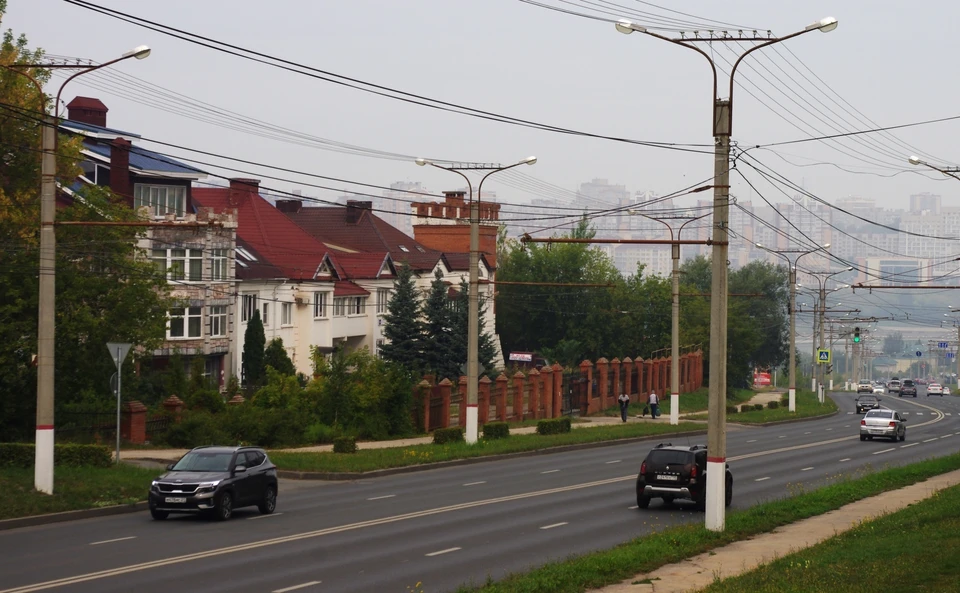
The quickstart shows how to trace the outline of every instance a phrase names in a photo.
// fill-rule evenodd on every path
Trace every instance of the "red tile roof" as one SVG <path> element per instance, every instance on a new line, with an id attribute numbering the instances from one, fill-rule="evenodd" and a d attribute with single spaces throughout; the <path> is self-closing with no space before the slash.
<path id="1" fill-rule="evenodd" d="M 332 254 L 332 258 L 336 263 L 344 278 L 348 280 L 365 279 L 390 278 L 395 276 L 394 269 L 389 254 L 381 253 L 338 253 Z"/>
<path id="2" fill-rule="evenodd" d="M 369 295 L 369 292 L 353 282 L 349 281 L 337 281 L 334 286 L 334 297 L 353 296 L 360 296 Z"/>

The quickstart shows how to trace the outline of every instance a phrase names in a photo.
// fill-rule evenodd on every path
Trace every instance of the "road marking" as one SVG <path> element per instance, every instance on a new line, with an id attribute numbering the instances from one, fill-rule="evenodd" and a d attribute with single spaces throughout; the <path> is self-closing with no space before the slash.
<path id="1" fill-rule="evenodd" d="M 487 482 L 485 481 L 475 481 L 477 482 L 472 482 L 463 484 L 463 486 L 469 486 L 485 484 Z"/>
<path id="2" fill-rule="evenodd" d="M 786 435 L 781 435 L 777 437 L 781 439 L 786 438 Z"/>
<path id="3" fill-rule="evenodd" d="M 850 458 L 842 458 L 844 459 L 840 459 L 839 462 L 844 462 L 849 461 L 852 459 Z"/>
<path id="4" fill-rule="evenodd" d="M 888 452 L 893 451 L 896 449 L 894 448 L 891 448 L 875 452 L 871 454 L 875 455 L 880 454 Z"/>
<path id="5" fill-rule="evenodd" d="M 852 425 L 844 425 L 845 428 L 847 428 L 851 426 Z"/>
<path id="6" fill-rule="evenodd" d="M 619 463 L 623 460 L 614 460 L 610 461 L 604 463 L 606 464 L 612 464 Z"/>
<path id="7" fill-rule="evenodd" d="M 425 554 L 428 557 L 432 557 L 453 552 L 458 551 L 462 549 L 461 547 L 454 547 L 438 551 Z"/>
<path id="8" fill-rule="evenodd" d="M 628 507 L 628 510 L 635 510 L 639 508 L 637 505 L 633 505 L 635 506 Z"/>
<path id="9" fill-rule="evenodd" d="M 905 448 L 919 445 L 921 443 L 917 443 L 915 442 L 905 445 L 903 445 L 899 448 Z"/>
<path id="10" fill-rule="evenodd" d="M 273 514 L 254 516 L 255 517 L 250 517 L 246 520 L 254 520 L 261 519 L 283 515 L 285 513 L 271 513 Z"/>
<path id="11" fill-rule="evenodd" d="M 392 495 L 385 495 L 376 497 L 372 497 L 367 499 L 368 501 L 372 501 L 391 498 L 395 497 L 397 495 L 390 494 Z"/>
<path id="12" fill-rule="evenodd" d="M 834 429 L 830 428 L 826 428 L 826 431 L 831 431 Z"/>
<path id="13" fill-rule="evenodd" d="M 559 523 L 553 524 L 540 527 L 541 530 L 546 530 L 554 528 L 563 526 L 568 524 L 568 522 L 561 522 Z"/>
<path id="14" fill-rule="evenodd" d="M 126 537 L 112 539 L 99 541 L 95 542 L 91 542 L 89 545 L 93 546 L 94 545 L 99 545 L 103 544 L 110 543 L 134 539 L 138 536 L 130 536 Z"/>
<path id="15" fill-rule="evenodd" d="M 855 413 L 853 412 L 847 412 L 848 415 L 852 415 Z"/>
<path id="16" fill-rule="evenodd" d="M 813 467 L 805 467 L 807 468 L 803 468 L 799 471 L 809 471 L 815 468 Z"/>
<path id="17" fill-rule="evenodd" d="M 758 482 L 768 480 L 771 478 L 769 477 L 765 477 L 761 478 L 755 479 L 755 482 Z"/>
<path id="18" fill-rule="evenodd" d="M 923 415 L 923 412 L 915 412 L 915 415 Z"/>
<path id="19" fill-rule="evenodd" d="M 313 581 L 305 583 L 285 588 L 275 590 L 271 593 L 285 593 L 319 584 L 322 582 L 320 581 Z"/>
<path id="20" fill-rule="evenodd" d="M 811 434 L 811 432 L 809 431 L 803 433 L 806 435 Z"/>
<path id="21" fill-rule="evenodd" d="M 541 474 L 546 474 L 558 472 L 561 471 L 558 469 L 552 469 L 554 470 L 549 470 L 541 472 Z"/>
<path id="22" fill-rule="evenodd" d="M 946 434 L 948 435 L 944 435 L 938 438 L 942 439 L 947 438 L 954 435 L 950 434 Z"/>
<path id="23" fill-rule="evenodd" d="M 754 439 L 746 441 L 748 443 L 752 443 L 757 441 L 757 439 Z"/>
<path id="24" fill-rule="evenodd" d="M 945 413 L 946 416 L 952 416 L 952 413 Z"/>
<path id="25" fill-rule="evenodd" d="M 923 443 L 931 442 L 937 440 L 937 437 L 935 437 L 933 438 L 924 440 Z"/>

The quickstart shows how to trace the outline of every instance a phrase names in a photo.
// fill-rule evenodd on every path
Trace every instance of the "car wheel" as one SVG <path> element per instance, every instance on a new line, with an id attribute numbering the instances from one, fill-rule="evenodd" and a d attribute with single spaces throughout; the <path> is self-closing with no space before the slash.
<path id="1" fill-rule="evenodd" d="M 169 516 L 169 512 L 151 508 L 150 513 L 154 520 L 165 520 Z"/>
<path id="2" fill-rule="evenodd" d="M 905 431 L 900 435 L 899 439 L 901 442 L 905 441 Z"/>
<path id="3" fill-rule="evenodd" d="M 637 496 L 637 504 L 640 509 L 648 509 L 651 499 L 651 497 L 638 493 Z"/>
<path id="4" fill-rule="evenodd" d="M 219 500 L 216 504 L 214 509 L 215 517 L 218 521 L 224 521 L 228 520 L 232 517 L 233 507 L 233 498 L 231 493 L 225 491 L 220 496 Z"/>
<path id="5" fill-rule="evenodd" d="M 866 435 L 860 435 L 860 440 L 862 441 L 866 441 L 867 439 Z"/>
<path id="6" fill-rule="evenodd" d="M 265 515 L 272 514 L 276 507 L 277 490 L 273 485 L 267 487 L 266 491 L 262 500 L 258 505 L 258 509 L 260 513 Z"/>

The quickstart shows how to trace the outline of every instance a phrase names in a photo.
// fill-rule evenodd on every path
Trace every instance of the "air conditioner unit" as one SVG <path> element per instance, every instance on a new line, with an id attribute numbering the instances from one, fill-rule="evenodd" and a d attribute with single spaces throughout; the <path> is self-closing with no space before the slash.
<path id="1" fill-rule="evenodd" d="M 299 293 L 295 295 L 295 301 L 298 306 L 305 306 L 309 304 L 310 300 L 310 295 L 307 293 Z"/>

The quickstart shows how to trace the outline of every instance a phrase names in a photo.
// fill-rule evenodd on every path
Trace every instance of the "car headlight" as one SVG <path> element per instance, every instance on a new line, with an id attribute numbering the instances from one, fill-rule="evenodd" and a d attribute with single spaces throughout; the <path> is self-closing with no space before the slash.
<path id="1" fill-rule="evenodd" d="M 199 484 L 199 489 L 212 489 L 217 487 L 222 480 L 217 480 L 215 481 L 204 482 Z"/>

